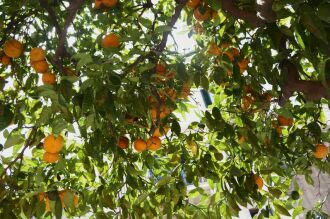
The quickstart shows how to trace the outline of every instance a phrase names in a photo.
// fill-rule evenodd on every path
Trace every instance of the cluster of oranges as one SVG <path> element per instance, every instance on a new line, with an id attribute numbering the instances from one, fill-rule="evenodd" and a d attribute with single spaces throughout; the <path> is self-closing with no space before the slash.
<path id="1" fill-rule="evenodd" d="M 198 21 L 205 21 L 210 19 L 211 18 L 216 18 L 217 16 L 217 12 L 213 10 L 208 6 L 206 1 L 200 0 L 189 0 L 186 5 L 189 9 L 190 8 L 194 10 L 193 16 L 194 14 L 194 18 Z"/>
<path id="2" fill-rule="evenodd" d="M 49 71 L 49 66 L 46 60 L 46 52 L 41 48 L 32 48 L 30 52 L 30 63 L 32 67 L 37 73 L 41 73 L 42 75 L 42 80 L 44 84 L 47 84 L 52 85 L 56 84 L 56 76 Z"/>
<path id="3" fill-rule="evenodd" d="M 11 58 L 17 58 L 21 56 L 23 52 L 24 49 L 23 44 L 19 42 L 20 41 L 14 39 L 10 39 L 4 43 L 3 52 L 4 53 L 1 58 L 1 61 L 4 66 L 9 65 L 11 61 Z"/>
<path id="4" fill-rule="evenodd" d="M 64 144 L 64 140 L 62 136 L 60 135 L 59 134 L 56 138 L 53 134 L 49 134 L 44 140 L 43 146 L 45 151 L 43 156 L 43 160 L 48 163 L 54 163 L 59 160 L 59 154 L 62 149 Z"/>
<path id="5" fill-rule="evenodd" d="M 64 200 L 65 196 L 69 193 L 73 193 L 73 206 L 76 207 L 78 206 L 79 199 L 77 195 L 71 191 L 67 190 L 60 190 L 62 191 L 58 191 L 58 195 L 60 199 L 62 207 L 62 208 L 66 207 L 65 204 Z M 47 212 L 51 212 L 50 201 L 48 194 L 44 192 L 38 194 L 38 201 L 40 202 L 45 201 L 45 205 L 46 209 Z"/>
<path id="6" fill-rule="evenodd" d="M 252 86 L 249 84 L 244 87 L 244 96 L 242 97 L 242 101 L 241 106 L 243 110 L 249 110 L 254 102 L 258 99 L 259 100 L 264 103 L 270 103 L 272 99 L 272 95 L 268 92 L 261 93 L 261 94 L 253 90 Z"/>
<path id="7" fill-rule="evenodd" d="M 161 134 L 160 133 L 158 128 L 158 131 L 155 131 L 154 135 L 151 137 L 146 141 L 140 138 L 136 139 L 133 144 L 134 147 L 136 151 L 141 152 L 145 151 L 146 150 L 156 151 L 156 150 L 160 149 L 161 145 L 161 139 L 159 138 Z M 129 140 L 127 137 L 123 136 L 121 136 L 118 141 L 117 145 L 122 149 L 127 149 L 129 146 Z"/>
<path id="8" fill-rule="evenodd" d="M 95 4 L 94 7 L 95 9 L 108 8 L 112 8 L 116 6 L 117 2 L 117 0 L 95 0 Z"/>
<path id="9" fill-rule="evenodd" d="M 226 43 L 221 44 L 220 48 L 214 41 L 210 42 L 209 47 L 207 51 L 208 54 L 215 56 L 220 56 L 224 55 L 232 62 L 233 62 L 241 56 L 240 51 L 236 48 L 231 46 L 230 44 Z M 242 59 L 237 61 L 237 65 L 238 65 L 240 69 L 240 73 L 243 73 L 247 68 L 249 63 L 249 59 L 245 58 Z M 227 73 L 228 76 L 232 76 L 232 74 L 233 74 L 231 70 L 228 70 Z"/>

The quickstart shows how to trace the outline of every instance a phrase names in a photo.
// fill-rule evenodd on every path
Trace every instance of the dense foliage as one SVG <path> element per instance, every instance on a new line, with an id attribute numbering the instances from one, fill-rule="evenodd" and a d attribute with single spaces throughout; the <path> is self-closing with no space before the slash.
<path id="1" fill-rule="evenodd" d="M 0 83 L 0 127 L 4 140 L 1 146 L 0 181 L 0 218 L 42 218 L 54 216 L 90 216 L 94 218 L 154 218 L 163 216 L 181 218 L 230 218 L 238 214 L 241 206 L 258 207 L 258 218 L 279 218 L 281 214 L 294 217 L 302 212 L 299 186 L 292 180 L 295 175 L 305 175 L 306 181 L 312 184 L 311 167 L 316 166 L 323 172 L 330 173 L 330 167 L 327 143 L 330 137 L 326 122 L 330 95 L 328 89 L 330 46 L 330 3 L 326 0 L 265 0 L 261 6 L 252 0 L 210 0 L 206 1 L 168 0 L 70 0 L 24 0 L 18 1 L 0 0 L 0 42 L 1 50 Z M 200 89 L 210 92 L 214 100 L 205 112 L 199 112 L 200 117 L 185 130 L 180 125 L 191 108 L 198 111 L 189 94 Z M 188 36 L 196 40 L 196 46 L 187 54 L 179 53 L 176 45 L 184 42 L 167 43 L 173 37 L 171 32 L 177 23 L 186 24 Z M 207 182 L 213 193 L 206 193 L 200 185 L 202 181 Z M 197 204 L 190 201 L 198 195 L 200 199 Z M 315 209 L 309 216 L 317 214 Z"/>

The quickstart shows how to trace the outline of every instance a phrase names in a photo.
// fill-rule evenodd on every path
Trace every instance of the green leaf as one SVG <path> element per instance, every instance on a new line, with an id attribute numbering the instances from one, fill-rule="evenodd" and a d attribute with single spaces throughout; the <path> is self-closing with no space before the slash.
<path id="1" fill-rule="evenodd" d="M 306 14 L 301 17 L 303 23 L 310 32 L 315 36 L 321 40 L 325 43 L 328 44 L 327 38 L 327 34 L 320 20 L 315 16 L 312 15 L 314 14 Z"/>
<path id="2" fill-rule="evenodd" d="M 275 208 L 277 212 L 283 215 L 287 216 L 291 216 L 287 209 L 281 205 L 280 204 L 276 204 L 274 203 Z"/>
<path id="3" fill-rule="evenodd" d="M 304 208 L 301 206 L 297 206 L 294 210 L 292 214 L 292 219 L 294 219 L 298 216 L 302 214 L 304 212 Z"/>
<path id="4" fill-rule="evenodd" d="M 4 145 L 4 148 L 8 148 L 18 144 L 20 144 L 24 142 L 24 137 L 22 135 L 14 134 L 10 134 L 6 141 Z"/>
<path id="5" fill-rule="evenodd" d="M 164 185 L 170 182 L 173 178 L 174 177 L 169 176 L 165 176 L 163 177 L 157 182 L 156 187 L 159 187 Z"/>
<path id="6" fill-rule="evenodd" d="M 179 123 L 177 122 L 179 121 L 173 120 L 171 129 L 178 137 L 180 135 L 181 131 L 181 127 Z"/>
<path id="7" fill-rule="evenodd" d="M 268 187 L 268 191 L 276 198 L 278 199 L 281 195 L 282 194 L 281 190 L 277 189 L 278 188 Z"/>
<path id="8" fill-rule="evenodd" d="M 136 205 L 140 204 L 142 202 L 147 198 L 149 194 L 148 193 L 144 193 L 142 194 L 136 199 L 135 204 Z"/>
<path id="9" fill-rule="evenodd" d="M 216 11 L 220 10 L 221 8 L 221 1 L 217 0 L 208 0 L 208 3 L 211 8 Z"/>
<path id="10" fill-rule="evenodd" d="M 76 67 L 76 70 L 79 71 L 83 66 L 93 62 L 93 60 L 90 54 L 89 54 L 80 53 L 76 54 L 71 58 L 79 60 Z"/>

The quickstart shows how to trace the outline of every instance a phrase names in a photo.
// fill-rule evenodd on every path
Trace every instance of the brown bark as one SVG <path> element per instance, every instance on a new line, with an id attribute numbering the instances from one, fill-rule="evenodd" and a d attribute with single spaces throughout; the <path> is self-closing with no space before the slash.
<path id="1" fill-rule="evenodd" d="M 287 77 L 281 88 L 282 90 L 282 96 L 280 99 L 280 105 L 284 105 L 289 99 L 293 94 L 295 92 L 301 92 L 304 96 L 307 101 L 319 101 L 321 98 L 330 99 L 330 94 L 329 89 L 325 87 L 321 81 L 311 81 L 301 80 L 299 76 L 299 72 L 297 67 L 294 63 L 289 60 L 285 60 L 281 62 L 281 66 L 282 74 Z M 327 85 L 330 86 L 330 82 L 327 82 Z"/>

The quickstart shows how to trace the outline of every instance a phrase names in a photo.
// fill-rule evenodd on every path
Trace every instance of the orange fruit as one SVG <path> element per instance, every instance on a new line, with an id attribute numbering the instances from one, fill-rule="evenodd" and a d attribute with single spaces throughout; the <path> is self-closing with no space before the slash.
<path id="1" fill-rule="evenodd" d="M 166 69 L 164 65 L 159 63 L 156 65 L 155 71 L 156 69 L 156 74 L 163 75 L 165 75 L 166 71 Z"/>
<path id="2" fill-rule="evenodd" d="M 58 161 L 59 159 L 59 154 L 57 153 L 53 153 L 45 152 L 43 156 L 43 160 L 48 163 L 54 163 Z"/>
<path id="3" fill-rule="evenodd" d="M 65 206 L 65 202 L 64 200 L 66 193 L 69 191 L 65 190 L 60 191 L 58 192 L 59 194 L 59 196 L 62 206 L 63 209 Z M 75 194 L 73 194 L 73 206 L 76 207 L 78 205 L 79 199 L 77 195 Z M 69 192 L 71 192 L 70 190 Z"/>
<path id="4" fill-rule="evenodd" d="M 283 116 L 279 115 L 278 118 L 278 122 L 280 126 L 291 126 L 293 123 L 293 119 L 287 118 L 286 118 Z"/>
<path id="5" fill-rule="evenodd" d="M 244 136 L 242 135 L 239 139 L 238 141 L 240 145 L 241 144 L 245 143 L 246 140 Z"/>
<path id="6" fill-rule="evenodd" d="M 41 48 L 32 48 L 30 52 L 30 61 L 32 62 L 45 60 L 46 55 L 45 51 Z"/>
<path id="7" fill-rule="evenodd" d="M 186 5 L 188 8 L 194 9 L 200 4 L 201 0 L 189 0 Z"/>
<path id="8" fill-rule="evenodd" d="M 166 125 L 164 126 L 159 128 L 159 127 L 156 128 L 153 134 L 153 136 L 158 137 L 162 137 L 160 136 L 166 135 L 166 134 L 170 129 L 170 127 Z"/>
<path id="9" fill-rule="evenodd" d="M 147 145 L 145 141 L 142 139 L 136 139 L 134 142 L 134 147 L 136 151 L 141 152 L 146 150 L 147 149 Z"/>
<path id="10" fill-rule="evenodd" d="M 160 119 L 163 119 L 164 118 L 171 113 L 172 110 L 165 105 L 163 104 L 161 104 L 160 109 Z M 155 120 L 157 119 L 157 115 L 158 107 L 159 106 L 155 105 L 150 109 L 151 117 L 154 121 Z"/>
<path id="11" fill-rule="evenodd" d="M 233 61 L 236 56 L 237 58 L 240 54 L 239 50 L 235 48 L 233 48 L 228 50 L 224 53 L 227 57 L 228 57 L 230 61 Z"/>
<path id="12" fill-rule="evenodd" d="M 238 65 L 240 69 L 240 73 L 242 73 L 247 69 L 249 62 L 249 60 L 247 59 L 243 59 L 242 61 L 238 62 Z"/>
<path id="13" fill-rule="evenodd" d="M 47 195 L 45 198 L 45 202 L 46 210 L 47 212 L 51 212 L 50 203 L 50 201 Z"/>
<path id="14" fill-rule="evenodd" d="M 215 44 L 217 43 L 211 42 L 209 46 L 209 48 L 207 52 L 209 54 L 217 56 L 221 54 L 221 49 Z"/>
<path id="15" fill-rule="evenodd" d="M 56 84 L 56 79 L 55 75 L 49 72 L 45 72 L 47 73 L 42 74 L 42 80 L 44 84 L 47 84 L 52 85 Z"/>
<path id="16" fill-rule="evenodd" d="M 97 9 L 101 8 L 102 4 L 102 0 L 95 0 L 95 3 L 94 8 Z"/>
<path id="17" fill-rule="evenodd" d="M 102 40 L 102 44 L 103 48 L 114 48 L 119 47 L 120 43 L 119 40 L 119 36 L 116 34 L 112 34 L 114 33 L 110 34 L 109 34 L 105 36 Z"/>
<path id="18" fill-rule="evenodd" d="M 75 207 L 78 205 L 79 201 L 79 197 L 75 194 L 74 195 L 73 202 Z"/>
<path id="19" fill-rule="evenodd" d="M 194 25 L 194 31 L 199 35 L 201 35 L 203 33 L 203 29 L 202 25 L 198 22 Z"/>
<path id="20" fill-rule="evenodd" d="M 23 46 L 19 41 L 13 39 L 6 41 L 4 44 L 4 52 L 8 57 L 13 58 L 17 58 L 22 55 L 23 51 Z"/>
<path id="21" fill-rule="evenodd" d="M 194 11 L 194 18 L 198 21 L 203 21 L 208 20 L 211 16 L 211 9 L 208 7 L 204 8 L 206 9 L 202 11 L 201 10 L 200 6 L 198 9 L 197 7 Z"/>
<path id="22" fill-rule="evenodd" d="M 242 105 L 241 105 L 243 110 L 246 110 L 250 108 L 254 100 L 251 96 L 244 96 L 242 99 Z"/>
<path id="23" fill-rule="evenodd" d="M 65 207 L 64 198 L 66 191 L 67 190 L 61 190 L 63 191 L 59 191 L 58 193 L 62 206 L 63 209 Z"/>
<path id="24" fill-rule="evenodd" d="M 191 87 L 189 83 L 187 82 L 185 82 L 182 87 L 182 89 L 178 96 L 178 98 L 185 99 L 190 95 L 190 89 Z"/>
<path id="25" fill-rule="evenodd" d="M 176 76 L 177 73 L 174 71 L 172 71 L 167 74 L 166 75 L 166 79 L 170 79 Z"/>
<path id="26" fill-rule="evenodd" d="M 109 7 L 113 7 L 117 4 L 117 0 L 102 0 L 102 2 L 105 6 L 111 8 Z"/>
<path id="27" fill-rule="evenodd" d="M 258 175 L 253 175 L 253 177 L 254 181 L 260 191 L 263 187 L 263 179 Z"/>
<path id="28" fill-rule="evenodd" d="M 48 71 L 49 67 L 49 66 L 46 60 L 43 60 L 39 61 L 31 62 L 31 65 L 34 70 L 38 73 L 44 73 Z"/>
<path id="29" fill-rule="evenodd" d="M 168 97 L 173 101 L 176 99 L 177 94 L 175 89 L 174 88 L 170 88 L 168 87 L 164 89 L 160 91 L 159 90 L 159 95 L 162 100 L 165 100 L 167 96 Z"/>
<path id="30" fill-rule="evenodd" d="M 326 146 L 322 144 L 317 144 L 315 147 L 314 156 L 319 159 L 323 159 L 324 158 L 328 155 L 329 151 L 329 148 Z"/>
<path id="31" fill-rule="evenodd" d="M 1 61 L 4 66 L 6 66 L 10 64 L 10 57 L 6 56 L 8 55 L 4 55 L 1 57 Z"/>
<path id="32" fill-rule="evenodd" d="M 44 140 L 44 148 L 46 152 L 51 153 L 59 153 L 63 147 L 64 141 L 63 137 L 60 135 L 59 134 L 57 138 L 52 134 L 49 134 Z"/>
<path id="33" fill-rule="evenodd" d="M 44 200 L 46 196 L 46 193 L 42 192 L 43 193 L 39 193 L 38 196 L 38 201 L 40 202 Z"/>
<path id="34" fill-rule="evenodd" d="M 161 141 L 159 137 L 153 136 L 148 139 L 146 145 L 147 143 L 147 148 L 150 150 L 154 151 L 158 150 L 161 146 Z"/>
<path id="35" fill-rule="evenodd" d="M 122 149 L 127 149 L 129 145 L 129 139 L 127 137 L 123 136 L 121 136 L 118 141 L 118 147 L 120 147 Z"/>

